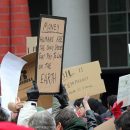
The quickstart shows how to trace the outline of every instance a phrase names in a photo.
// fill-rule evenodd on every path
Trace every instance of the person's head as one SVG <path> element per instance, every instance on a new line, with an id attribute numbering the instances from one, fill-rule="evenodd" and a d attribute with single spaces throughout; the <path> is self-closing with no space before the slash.
<path id="1" fill-rule="evenodd" d="M 108 109 L 111 109 L 116 101 L 117 101 L 117 95 L 111 95 L 107 97 L 107 99 Z"/>
<path id="2" fill-rule="evenodd" d="M 44 111 L 38 112 L 33 115 L 29 120 L 28 125 L 29 126 L 36 129 L 37 130 L 56 130 L 56 126 L 55 121 L 51 114 L 45 110 Z"/>
<path id="3" fill-rule="evenodd" d="M 74 105 L 76 109 L 76 113 L 77 113 L 79 117 L 84 117 L 86 112 L 84 107 L 83 106 L 83 98 L 82 98 L 75 100 Z"/>
<path id="4" fill-rule="evenodd" d="M 130 130 L 130 111 L 126 111 L 128 112 L 123 113 L 120 117 L 119 119 L 115 120 L 115 123 L 114 121 L 116 128 L 116 130 Z"/>
<path id="5" fill-rule="evenodd" d="M 67 107 L 59 111 L 57 115 L 55 117 L 56 124 L 57 130 L 67 130 L 71 129 L 76 130 L 86 130 L 86 123 L 84 123 L 82 119 L 78 118 L 74 111 L 74 109 L 70 107 Z"/>
<path id="6" fill-rule="evenodd" d="M 80 107 L 81 103 L 82 105 L 83 99 L 84 98 L 80 98 L 80 99 L 75 100 L 74 105 L 76 107 Z"/>
<path id="7" fill-rule="evenodd" d="M 58 130 L 62 130 L 64 127 L 68 125 L 69 122 L 70 124 L 71 119 L 76 118 L 77 118 L 77 117 L 73 109 L 69 107 L 67 107 L 65 108 L 60 110 L 55 117 L 56 125 Z"/>
<path id="8" fill-rule="evenodd" d="M 9 119 L 9 115 L 6 111 L 6 110 L 1 107 L 0 108 L 0 122 L 4 121 L 8 121 Z"/>
<path id="9" fill-rule="evenodd" d="M 99 114 L 99 115 L 104 113 L 108 110 L 107 109 L 104 105 L 103 107 L 103 104 L 96 99 L 92 98 L 89 98 L 88 101 L 88 103 L 90 107 L 94 112 Z"/>
<path id="10" fill-rule="evenodd" d="M 98 100 L 93 98 L 89 98 L 88 101 L 88 103 L 91 109 L 92 110 L 96 113 L 100 114 L 99 115 L 107 111 L 107 109 L 104 105 L 103 107 L 103 104 L 98 101 Z M 84 116 L 86 112 L 83 106 L 83 102 L 82 104 L 83 98 L 79 99 L 74 102 L 75 109 L 76 107 L 76 112 L 78 113 L 79 117 L 83 117 Z"/>

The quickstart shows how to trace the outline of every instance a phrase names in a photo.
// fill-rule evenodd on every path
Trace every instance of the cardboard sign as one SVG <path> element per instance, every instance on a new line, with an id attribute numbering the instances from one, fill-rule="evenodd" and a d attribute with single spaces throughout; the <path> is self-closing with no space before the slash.
<path id="1" fill-rule="evenodd" d="M 87 95 L 90 96 L 99 94 L 105 92 L 105 87 L 104 82 L 101 78 L 100 73 L 101 75 L 101 71 L 100 66 L 98 61 L 94 62 L 93 62 L 69 68 L 63 70 L 63 83 L 66 88 L 70 100 L 74 100 L 80 98 L 81 98 Z"/>
<path id="2" fill-rule="evenodd" d="M 130 105 L 130 74 L 128 75 L 127 75 L 119 77 L 118 92 L 117 100 L 118 102 L 123 101 L 123 107 Z"/>
<path id="3" fill-rule="evenodd" d="M 39 88 L 39 92 L 44 93 L 55 93 L 59 92 L 59 89 L 62 77 L 61 75 L 62 73 L 62 66 L 63 56 L 64 42 L 65 32 L 66 20 L 65 18 L 57 17 L 52 17 L 44 16 L 40 18 L 42 19 L 41 20 L 40 33 L 38 46 L 37 63 L 37 84 Z"/>
<path id="4" fill-rule="evenodd" d="M 27 60 L 27 63 L 22 70 L 21 75 L 19 88 L 18 93 L 18 98 L 19 96 L 22 101 L 26 101 L 27 99 L 26 91 L 30 88 L 32 87 L 32 80 L 35 80 L 35 73 L 36 57 L 36 53 L 32 53 L 27 55 L 23 57 L 22 57 L 26 62 Z M 40 106 L 46 108 L 50 108 L 52 105 L 52 96 L 50 95 L 40 95 L 39 99 L 38 100 L 38 106 Z"/>
<path id="5" fill-rule="evenodd" d="M 96 130 L 115 130 L 114 119 L 112 119 L 114 118 L 110 119 L 107 121 L 103 123 L 95 128 L 93 129 Z"/>
<path id="6" fill-rule="evenodd" d="M 37 37 L 26 37 L 26 54 L 30 54 L 31 53 L 36 52 L 37 41 Z"/>

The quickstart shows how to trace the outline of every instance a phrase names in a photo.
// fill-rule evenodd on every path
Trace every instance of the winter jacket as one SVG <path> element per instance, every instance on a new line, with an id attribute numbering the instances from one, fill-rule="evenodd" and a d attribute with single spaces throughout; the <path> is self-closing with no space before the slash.
<path id="1" fill-rule="evenodd" d="M 109 109 L 108 111 L 102 114 L 101 113 L 101 117 L 103 121 L 104 122 L 112 118 L 113 116 L 113 115 Z"/>
<path id="2" fill-rule="evenodd" d="M 89 110 L 86 112 L 87 124 L 80 118 L 77 117 L 77 118 L 72 119 L 68 125 L 66 126 L 65 126 L 64 130 L 94 130 L 94 129 L 97 125 L 96 118 L 95 120 L 94 112 L 90 110 Z"/>
<path id="3" fill-rule="evenodd" d="M 90 110 L 86 112 L 86 116 L 85 117 L 87 120 L 87 125 L 81 118 L 73 119 L 72 118 L 72 122 L 69 123 L 65 128 L 65 130 L 95 130 L 93 129 L 97 126 L 97 122 L 96 119 L 94 115 L 94 112 L 91 110 Z M 55 116 L 59 111 L 60 109 L 60 105 L 57 99 L 55 98 L 53 98 L 53 104 L 52 111 L 54 118 Z M 85 128 L 84 126 L 85 124 Z"/>
<path id="4" fill-rule="evenodd" d="M 24 105 L 22 109 L 21 107 L 19 114 L 17 122 L 18 125 L 21 125 L 28 126 L 28 122 L 30 118 L 33 114 L 37 112 L 37 111 L 36 107 L 37 103 L 33 101 L 27 101 Z"/>
<path id="5" fill-rule="evenodd" d="M 95 130 L 93 129 L 97 126 L 97 122 L 96 119 L 94 115 L 94 112 L 91 110 L 87 110 L 89 111 L 86 111 L 87 125 L 86 128 L 87 126 L 88 130 Z"/>

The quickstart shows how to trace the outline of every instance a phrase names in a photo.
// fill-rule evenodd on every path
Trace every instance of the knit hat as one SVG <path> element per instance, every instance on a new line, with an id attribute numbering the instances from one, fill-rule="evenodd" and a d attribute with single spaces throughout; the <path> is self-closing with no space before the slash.
<path id="1" fill-rule="evenodd" d="M 25 126 L 20 126 L 10 122 L 0 122 L 0 130 L 34 130 L 33 128 L 23 127 Z"/>

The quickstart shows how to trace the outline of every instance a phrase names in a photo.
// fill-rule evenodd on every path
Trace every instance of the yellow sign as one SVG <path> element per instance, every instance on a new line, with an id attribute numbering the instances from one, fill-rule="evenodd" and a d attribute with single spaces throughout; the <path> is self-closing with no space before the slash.
<path id="1" fill-rule="evenodd" d="M 115 130 L 114 119 L 112 119 L 114 118 L 110 119 L 107 121 L 103 123 L 95 128 L 93 129 L 96 130 Z"/>
<path id="2" fill-rule="evenodd" d="M 100 73 L 101 75 L 101 71 L 100 66 L 98 61 L 97 61 L 89 63 L 85 64 L 84 64 L 77 66 L 69 68 L 63 70 L 63 74 L 62 81 L 65 86 L 68 93 L 69 97 L 70 100 L 74 100 L 80 98 L 81 98 L 87 95 L 90 96 L 98 94 L 105 92 L 105 87 L 104 82 L 101 78 Z"/>
<path id="3" fill-rule="evenodd" d="M 35 80 L 35 71 L 36 57 L 36 53 L 32 53 L 27 55 L 23 57 L 22 57 L 26 62 L 27 60 L 27 64 L 23 67 L 21 74 L 20 83 L 18 93 L 18 98 L 19 96 L 22 101 L 26 101 L 27 99 L 27 93 L 26 95 L 27 90 L 31 88 L 32 86 L 32 81 Z M 52 107 L 52 95 L 40 95 L 38 101 L 38 106 L 45 107 L 43 108 L 48 108 Z"/>

